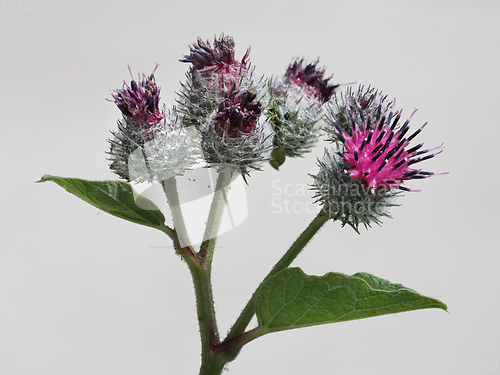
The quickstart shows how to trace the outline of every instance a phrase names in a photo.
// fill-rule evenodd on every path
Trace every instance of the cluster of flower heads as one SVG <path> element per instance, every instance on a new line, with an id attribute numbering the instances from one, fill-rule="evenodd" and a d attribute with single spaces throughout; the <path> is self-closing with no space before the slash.
<path id="1" fill-rule="evenodd" d="M 259 169 L 264 161 L 269 159 L 272 146 L 272 130 L 262 110 L 263 106 L 262 99 L 264 93 L 262 81 L 253 79 L 254 70 L 249 61 L 250 48 L 239 62 L 235 57 L 235 44 L 233 38 L 223 35 L 212 43 L 199 40 L 189 48 L 191 53 L 179 61 L 192 64 L 186 76 L 186 82 L 182 86 L 179 99 L 179 110 L 184 116 L 184 126 L 193 126 L 199 131 L 203 156 L 209 166 L 218 170 L 229 168 L 245 176 L 253 169 Z"/>
<path id="2" fill-rule="evenodd" d="M 402 184 L 409 180 L 427 178 L 435 174 L 415 167 L 419 163 L 438 154 L 441 148 L 423 149 L 423 143 L 410 148 L 410 142 L 418 135 L 425 125 L 408 135 L 410 118 L 400 126 L 401 112 L 394 112 L 394 103 L 376 89 L 361 86 L 356 90 L 348 89 L 343 95 L 336 92 L 339 86 L 330 83 L 331 77 L 325 79 L 325 69 L 318 67 L 318 60 L 309 63 L 303 59 L 294 59 L 281 77 L 268 79 L 254 79 L 254 70 L 249 61 L 250 48 L 239 61 L 236 57 L 233 37 L 223 35 L 212 42 L 199 40 L 190 47 L 190 53 L 179 60 L 190 65 L 179 95 L 177 108 L 167 111 L 159 106 L 160 90 L 155 81 L 155 68 L 150 76 L 143 75 L 113 92 L 113 100 L 123 114 L 110 142 L 111 169 L 121 177 L 130 181 L 159 181 L 184 173 L 203 158 L 208 167 L 220 170 L 228 169 L 246 176 L 252 169 L 259 169 L 265 160 L 278 170 L 286 158 L 302 156 L 311 150 L 324 130 L 335 148 L 327 151 L 312 185 L 316 198 L 331 218 L 351 226 L 357 231 L 360 224 L 369 227 L 371 223 L 380 224 L 380 218 L 386 216 L 400 190 L 411 190 Z"/>

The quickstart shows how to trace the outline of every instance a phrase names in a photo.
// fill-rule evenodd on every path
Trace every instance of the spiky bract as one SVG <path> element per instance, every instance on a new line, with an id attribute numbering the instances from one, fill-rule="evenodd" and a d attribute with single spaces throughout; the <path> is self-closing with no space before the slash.
<path id="1" fill-rule="evenodd" d="M 328 214 L 331 219 L 340 221 L 343 226 L 347 224 L 359 233 L 359 226 L 362 225 L 366 228 L 370 227 L 372 223 L 380 225 L 382 217 L 390 217 L 389 212 L 390 207 L 395 206 L 394 199 L 398 194 L 398 192 L 390 189 L 377 189 L 373 191 L 367 187 L 359 180 L 352 177 L 345 173 L 346 169 L 350 166 L 339 156 L 330 151 L 326 151 L 323 160 L 318 162 L 319 168 L 319 173 L 313 177 L 314 181 L 311 188 L 315 193 L 314 198 L 322 205 L 322 209 Z"/>
<path id="2" fill-rule="evenodd" d="M 185 128 L 175 110 L 164 112 L 165 116 L 163 120 L 152 129 L 147 139 L 143 138 L 139 143 L 133 140 L 134 136 L 139 137 L 143 134 L 138 132 L 125 121 L 118 121 L 119 132 L 113 132 L 115 138 L 109 141 L 111 145 L 110 155 L 111 169 L 121 177 L 129 181 L 140 182 L 162 181 L 173 176 L 182 175 L 200 160 L 201 154 L 199 136 L 195 128 Z"/>
<path id="3" fill-rule="evenodd" d="M 346 92 L 340 95 L 335 95 L 331 101 L 327 105 L 326 111 L 328 115 L 325 118 L 326 125 L 325 130 L 329 137 L 329 141 L 337 142 L 340 141 L 335 130 L 334 122 L 345 132 L 351 135 L 352 127 L 351 115 L 354 116 L 356 122 L 363 122 L 358 111 L 356 101 L 362 109 L 365 118 L 372 119 L 377 116 L 378 110 L 380 106 L 382 117 L 386 116 L 390 110 L 392 103 L 381 91 L 375 89 L 370 86 L 366 87 L 361 85 L 354 91 L 350 86 Z M 367 126 L 374 126 L 374 122 L 370 120 Z"/>

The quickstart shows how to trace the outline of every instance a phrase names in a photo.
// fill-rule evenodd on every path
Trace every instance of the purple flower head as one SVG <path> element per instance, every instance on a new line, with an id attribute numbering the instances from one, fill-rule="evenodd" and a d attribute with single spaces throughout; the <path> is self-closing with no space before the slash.
<path id="1" fill-rule="evenodd" d="M 234 85 L 221 97 L 217 106 L 199 128 L 200 137 L 203 156 L 209 166 L 220 171 L 229 168 L 242 174 L 244 178 L 248 175 L 250 170 L 259 170 L 263 162 L 269 160 L 272 145 L 273 133 L 266 116 L 262 115 L 262 105 L 258 98 L 257 92 L 253 90 L 241 89 Z"/>
<path id="2" fill-rule="evenodd" d="M 232 37 L 223 35 L 218 39 L 214 37 L 213 48 L 209 41 L 204 42 L 200 39 L 190 47 L 190 54 L 185 56 L 179 61 L 193 64 L 189 72 L 192 76 L 195 85 L 201 87 L 205 86 L 203 80 L 211 86 L 215 86 L 220 96 L 225 88 L 230 88 L 233 84 L 237 84 L 241 81 L 241 77 L 246 74 L 250 65 L 248 61 L 250 50 L 249 48 L 240 62 L 235 59 L 235 43 Z"/>
<path id="3" fill-rule="evenodd" d="M 401 185 L 406 181 L 413 179 L 423 179 L 434 175 L 434 173 L 412 168 L 411 166 L 433 157 L 441 152 L 441 146 L 433 149 L 422 149 L 423 143 L 407 149 L 412 140 L 421 132 L 425 124 L 410 135 L 406 136 L 409 129 L 409 123 L 416 110 L 411 115 L 402 126 L 398 128 L 398 122 L 402 114 L 398 112 L 394 118 L 394 105 L 387 117 L 381 116 L 382 108 L 382 103 L 379 104 L 376 116 L 372 119 L 366 117 L 360 103 L 356 100 L 357 109 L 362 123 L 360 127 L 351 110 L 347 108 L 352 124 L 352 128 L 350 132 L 344 130 L 333 120 L 334 129 L 333 130 L 344 147 L 343 152 L 338 153 L 349 166 L 347 173 L 351 178 L 360 180 L 364 186 L 368 187 L 373 191 L 377 189 L 388 189 L 397 188 L 407 191 L 411 190 Z M 369 106 L 365 102 L 365 108 Z M 435 149 L 440 151 L 434 153 Z"/>
<path id="4" fill-rule="evenodd" d="M 287 69 L 284 77 L 284 81 L 289 84 L 294 85 L 303 90 L 306 95 L 312 95 L 323 104 L 329 101 L 336 89 L 340 85 L 330 85 L 328 82 L 330 78 L 324 79 L 324 69 L 318 69 L 317 66 L 319 60 L 305 65 L 304 59 L 298 59 L 291 63 Z"/>
<path id="5" fill-rule="evenodd" d="M 220 104 L 214 118 L 219 135 L 226 134 L 230 137 L 238 137 L 243 133 L 248 134 L 256 129 L 258 120 L 262 112 L 262 104 L 258 101 L 254 101 L 256 97 L 256 93 L 249 91 L 238 92 L 234 87 L 225 94 L 225 98 Z"/>
<path id="6" fill-rule="evenodd" d="M 158 66 L 158 64 L 149 77 L 142 75 L 137 83 L 133 78 L 131 70 L 130 73 L 132 77 L 130 87 L 125 81 L 121 89 L 114 90 L 112 96 L 115 103 L 121 111 L 124 117 L 131 122 L 136 124 L 143 130 L 147 130 L 159 122 L 164 118 L 164 114 L 159 110 L 160 89 L 156 84 L 154 74 Z"/>

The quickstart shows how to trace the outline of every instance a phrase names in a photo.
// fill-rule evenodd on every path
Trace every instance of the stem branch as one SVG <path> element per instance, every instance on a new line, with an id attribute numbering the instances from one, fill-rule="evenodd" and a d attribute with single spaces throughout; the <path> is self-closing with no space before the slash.
<path id="1" fill-rule="evenodd" d="M 322 210 L 312 221 L 309 225 L 300 235 L 291 246 L 287 252 L 283 256 L 275 265 L 256 290 L 250 299 L 228 334 L 224 342 L 225 343 L 230 341 L 243 334 L 249 323 L 255 313 L 255 299 L 260 288 L 260 286 L 272 276 L 278 272 L 289 267 L 303 249 L 329 218 L 329 216 Z"/>

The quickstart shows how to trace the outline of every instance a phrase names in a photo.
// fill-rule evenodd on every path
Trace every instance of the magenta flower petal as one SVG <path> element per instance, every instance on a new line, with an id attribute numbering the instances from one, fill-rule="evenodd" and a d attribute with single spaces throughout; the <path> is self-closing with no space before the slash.
<path id="1" fill-rule="evenodd" d="M 409 124 L 416 110 L 412 114 L 400 128 L 398 122 L 401 114 L 395 116 L 392 108 L 387 118 L 381 116 L 382 106 L 379 105 L 376 117 L 372 119 L 375 123 L 371 124 L 364 114 L 360 104 L 356 101 L 358 111 L 363 122 L 360 127 L 354 117 L 353 113 L 348 109 L 349 115 L 352 120 L 352 128 L 350 133 L 343 130 L 335 122 L 334 131 L 344 146 L 344 150 L 340 154 L 349 167 L 347 172 L 352 178 L 361 180 L 364 185 L 372 189 L 382 188 L 387 189 L 398 188 L 402 190 L 410 190 L 402 185 L 406 180 L 428 178 L 435 173 L 412 168 L 411 166 L 433 157 L 441 152 L 441 147 L 430 149 L 422 149 L 424 143 L 408 148 L 411 141 L 419 134 L 426 124 L 425 124 L 410 135 L 406 136 L 409 130 Z"/>

